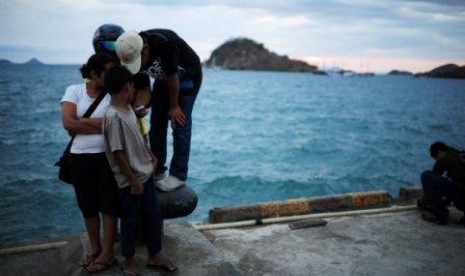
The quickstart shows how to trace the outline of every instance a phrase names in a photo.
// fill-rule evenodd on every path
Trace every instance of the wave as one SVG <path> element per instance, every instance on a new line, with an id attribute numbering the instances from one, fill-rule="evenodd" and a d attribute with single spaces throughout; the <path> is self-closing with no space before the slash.
<path id="1" fill-rule="evenodd" d="M 79 233 L 85 230 L 74 197 L 74 193 L 71 186 L 56 183 L 47 179 L 33 179 L 31 180 L 21 179 L 3 181 L 0 185 L 0 197 L 2 200 L 0 203 L 0 221 L 4 227 L 0 227 L 0 246 L 11 244 L 20 240 L 25 241 L 40 238 L 49 238 Z"/>

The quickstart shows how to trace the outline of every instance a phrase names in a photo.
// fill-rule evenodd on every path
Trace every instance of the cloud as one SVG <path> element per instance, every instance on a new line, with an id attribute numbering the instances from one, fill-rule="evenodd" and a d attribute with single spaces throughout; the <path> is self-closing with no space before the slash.
<path id="1" fill-rule="evenodd" d="M 362 56 L 367 59 L 388 58 L 399 60 L 403 58 L 464 60 L 465 31 L 463 27 L 465 18 L 465 5 L 460 1 L 378 0 L 334 0 L 254 1 L 202 0 L 193 2 L 175 0 L 171 1 L 83 0 L 76 2 L 62 0 L 40 1 L 0 1 L 0 33 L 2 37 L 0 58 L 20 57 L 20 51 L 14 51 L 14 46 L 23 51 L 23 62 L 33 56 L 50 63 L 81 63 L 93 52 L 91 42 L 93 33 L 98 26 L 105 23 L 116 23 L 127 29 L 143 30 L 157 27 L 173 29 L 190 43 L 202 59 L 206 59 L 215 48 L 227 40 L 236 37 L 251 37 L 276 53 L 293 57 L 349 57 Z"/>
<path id="2" fill-rule="evenodd" d="M 465 2 L 462 0 L 439 0 L 441 1 L 435 0 L 409 0 L 407 1 L 414 2 L 428 2 L 435 5 L 442 6 L 448 6 L 461 7 L 465 7 Z"/>
<path id="3" fill-rule="evenodd" d="M 419 6 L 405 5 L 400 7 L 398 14 L 403 17 L 415 20 L 429 21 L 438 23 L 439 22 L 450 22 L 465 23 L 465 12 L 460 10 L 454 10 L 448 7 L 438 11 L 436 8 L 436 5 L 425 5 L 422 9 Z"/>

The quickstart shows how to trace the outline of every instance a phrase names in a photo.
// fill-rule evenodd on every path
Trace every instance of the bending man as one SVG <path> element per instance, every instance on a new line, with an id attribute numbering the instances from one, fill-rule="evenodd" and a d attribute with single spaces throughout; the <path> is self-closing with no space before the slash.
<path id="1" fill-rule="evenodd" d="M 154 29 L 138 33 L 131 31 L 126 32 L 117 39 L 116 52 L 121 61 L 135 76 L 135 89 L 145 91 L 146 97 L 139 97 L 143 106 L 147 107 L 151 102 L 152 108 L 149 136 L 151 149 L 158 161 L 154 179 L 159 188 L 166 191 L 172 190 L 186 183 L 188 176 L 188 166 L 190 151 L 192 123 L 192 111 L 202 80 L 202 73 L 200 59 L 191 47 L 173 31 L 164 29 Z M 173 133 L 173 154 L 169 169 L 169 175 L 166 175 L 167 143 L 168 123 L 170 119 Z M 150 76 L 155 80 L 150 100 Z"/>

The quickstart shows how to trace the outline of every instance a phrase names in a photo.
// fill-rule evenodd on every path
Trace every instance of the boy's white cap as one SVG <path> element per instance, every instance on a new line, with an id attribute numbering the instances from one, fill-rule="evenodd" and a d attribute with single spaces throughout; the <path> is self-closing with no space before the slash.
<path id="1" fill-rule="evenodd" d="M 122 34 L 117 38 L 116 42 L 115 51 L 120 60 L 122 65 L 126 67 L 132 74 L 137 74 L 141 67 L 141 53 L 143 46 L 143 40 L 141 36 L 135 31 L 127 31 Z"/>

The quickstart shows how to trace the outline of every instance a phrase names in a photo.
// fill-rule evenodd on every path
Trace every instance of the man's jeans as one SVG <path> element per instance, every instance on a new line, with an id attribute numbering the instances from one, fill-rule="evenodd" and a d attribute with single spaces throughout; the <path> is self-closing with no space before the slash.
<path id="1" fill-rule="evenodd" d="M 179 99 L 179 104 L 186 118 L 186 122 L 183 126 L 171 123 L 173 138 L 173 154 L 170 165 L 169 174 L 174 176 L 183 181 L 187 180 L 191 141 L 192 123 L 192 112 L 197 94 L 192 95 L 181 95 Z M 156 174 L 164 173 L 167 168 L 165 165 L 167 157 L 167 137 L 169 117 L 168 113 L 169 105 L 169 97 L 167 91 L 157 91 L 153 96 L 152 103 L 151 126 L 149 137 L 151 149 L 158 160 Z"/>
<path id="2" fill-rule="evenodd" d="M 448 212 L 447 208 L 446 203 L 443 199 L 444 198 L 448 201 L 452 201 L 458 210 L 465 211 L 465 197 L 458 184 L 456 184 L 438 174 L 431 171 L 424 171 L 421 176 L 421 180 L 426 199 L 430 206 L 431 211 L 439 218 L 444 219 L 448 217 Z"/>

